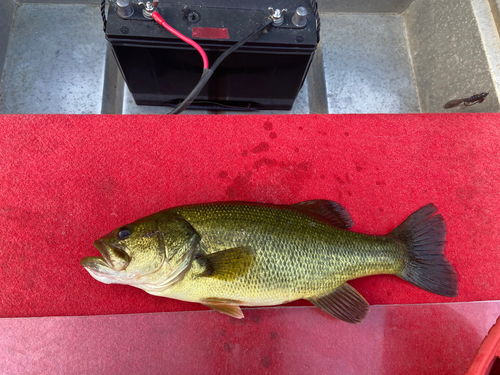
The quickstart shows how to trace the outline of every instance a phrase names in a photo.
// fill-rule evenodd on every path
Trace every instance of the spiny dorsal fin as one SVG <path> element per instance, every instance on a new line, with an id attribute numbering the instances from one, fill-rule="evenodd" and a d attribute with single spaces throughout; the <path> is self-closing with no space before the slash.
<path id="1" fill-rule="evenodd" d="M 290 206 L 300 210 L 304 211 L 318 215 L 329 222 L 333 225 L 339 228 L 344 229 L 348 229 L 352 227 L 354 223 L 349 213 L 343 206 L 338 203 L 334 201 L 326 200 L 308 200 L 310 201 L 299 202 Z"/>
<path id="2" fill-rule="evenodd" d="M 245 317 L 241 310 L 238 304 L 240 301 L 225 300 L 221 300 L 214 298 L 208 298 L 199 301 L 204 305 L 214 310 L 219 312 L 230 316 L 234 318 L 241 319 Z"/>
<path id="3" fill-rule="evenodd" d="M 320 297 L 314 297 L 307 299 L 309 301 L 317 307 L 331 315 L 341 320 L 351 323 L 359 323 L 364 319 L 368 312 L 370 307 L 366 300 L 351 286 L 349 284 L 345 283 L 328 295 Z"/>
<path id="4" fill-rule="evenodd" d="M 252 249 L 245 247 L 238 247 L 236 248 L 229 249 L 206 255 L 201 255 L 196 258 L 200 263 L 204 265 L 205 271 L 199 276 L 209 277 L 226 280 L 230 280 L 245 275 L 252 263 L 254 258 Z"/>

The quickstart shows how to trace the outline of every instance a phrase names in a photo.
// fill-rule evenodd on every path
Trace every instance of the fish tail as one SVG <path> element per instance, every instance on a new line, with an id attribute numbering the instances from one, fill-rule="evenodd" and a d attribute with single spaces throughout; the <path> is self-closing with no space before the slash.
<path id="1" fill-rule="evenodd" d="M 421 288 L 430 292 L 449 297 L 453 297 L 457 296 L 458 290 L 458 281 L 456 273 L 453 267 L 446 259 L 444 255 L 445 240 L 446 234 L 446 225 L 444 219 L 441 214 L 433 215 L 437 212 L 437 208 L 432 204 L 428 204 L 410 215 L 406 220 L 389 234 L 399 240 L 406 247 L 406 259 L 404 267 L 399 276 L 405 280 Z"/>

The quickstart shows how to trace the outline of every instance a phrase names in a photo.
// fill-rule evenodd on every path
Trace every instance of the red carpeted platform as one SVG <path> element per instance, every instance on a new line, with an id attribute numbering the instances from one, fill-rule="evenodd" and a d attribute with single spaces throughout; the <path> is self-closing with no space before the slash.
<path id="1" fill-rule="evenodd" d="M 221 200 L 246 200 L 279 203 L 291 203 L 317 198 L 337 200 L 349 210 L 355 221 L 354 231 L 384 235 L 421 206 L 433 201 L 444 215 L 448 228 L 447 257 L 456 268 L 460 282 L 458 298 L 451 299 L 427 293 L 393 276 L 376 276 L 351 282 L 371 304 L 386 304 L 492 300 L 500 300 L 500 283 L 498 276 L 500 233 L 499 176 L 500 114 L 424 115 L 185 116 L 0 116 L 0 283 L 0 317 L 74 315 L 200 310 L 204 306 L 151 296 L 133 287 L 100 284 L 79 265 L 81 257 L 99 254 L 91 243 L 121 225 L 171 206 Z M 302 300 L 293 305 L 309 305 Z"/>

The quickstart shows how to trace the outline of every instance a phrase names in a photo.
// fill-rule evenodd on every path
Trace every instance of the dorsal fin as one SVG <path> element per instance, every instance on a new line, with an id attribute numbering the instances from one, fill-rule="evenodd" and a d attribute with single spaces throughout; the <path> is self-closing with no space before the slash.
<path id="1" fill-rule="evenodd" d="M 317 307 L 331 315 L 341 320 L 351 323 L 359 323 L 364 319 L 369 310 L 369 305 L 367 302 L 353 287 L 346 283 L 344 283 L 328 295 L 320 297 L 313 297 L 306 299 Z"/>
<path id="2" fill-rule="evenodd" d="M 352 227 L 354 223 L 349 213 L 343 206 L 338 203 L 334 201 L 326 200 L 308 200 L 310 201 L 299 202 L 290 206 L 300 210 L 315 214 L 325 219 L 330 223 L 335 226 L 342 229 L 348 229 Z"/>

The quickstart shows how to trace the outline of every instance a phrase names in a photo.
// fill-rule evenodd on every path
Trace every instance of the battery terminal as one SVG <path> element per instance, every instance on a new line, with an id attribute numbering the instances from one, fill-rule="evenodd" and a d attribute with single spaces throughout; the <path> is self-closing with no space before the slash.
<path id="1" fill-rule="evenodd" d="M 296 9 L 295 13 L 292 18 L 292 22 L 296 27 L 300 27 L 301 28 L 306 26 L 307 22 L 307 18 L 308 12 L 306 8 L 302 6 L 301 6 Z"/>
<path id="2" fill-rule="evenodd" d="M 271 18 L 273 22 L 272 23 L 273 26 L 277 27 L 282 25 L 284 21 L 284 16 L 287 11 L 287 9 L 275 9 L 271 7 L 268 8 Z"/>
<path id="3" fill-rule="evenodd" d="M 137 4 L 141 6 L 144 6 L 144 9 L 142 11 L 144 17 L 148 19 L 152 19 L 153 18 L 152 16 L 153 14 L 156 10 L 158 6 L 159 1 L 158 0 L 154 0 L 152 1 L 148 1 L 145 3 L 142 1 L 141 1 Z"/>
<path id="4" fill-rule="evenodd" d="M 117 0 L 117 12 L 120 17 L 124 19 L 129 18 L 133 15 L 134 11 L 134 9 L 132 5 L 129 0 Z"/>

